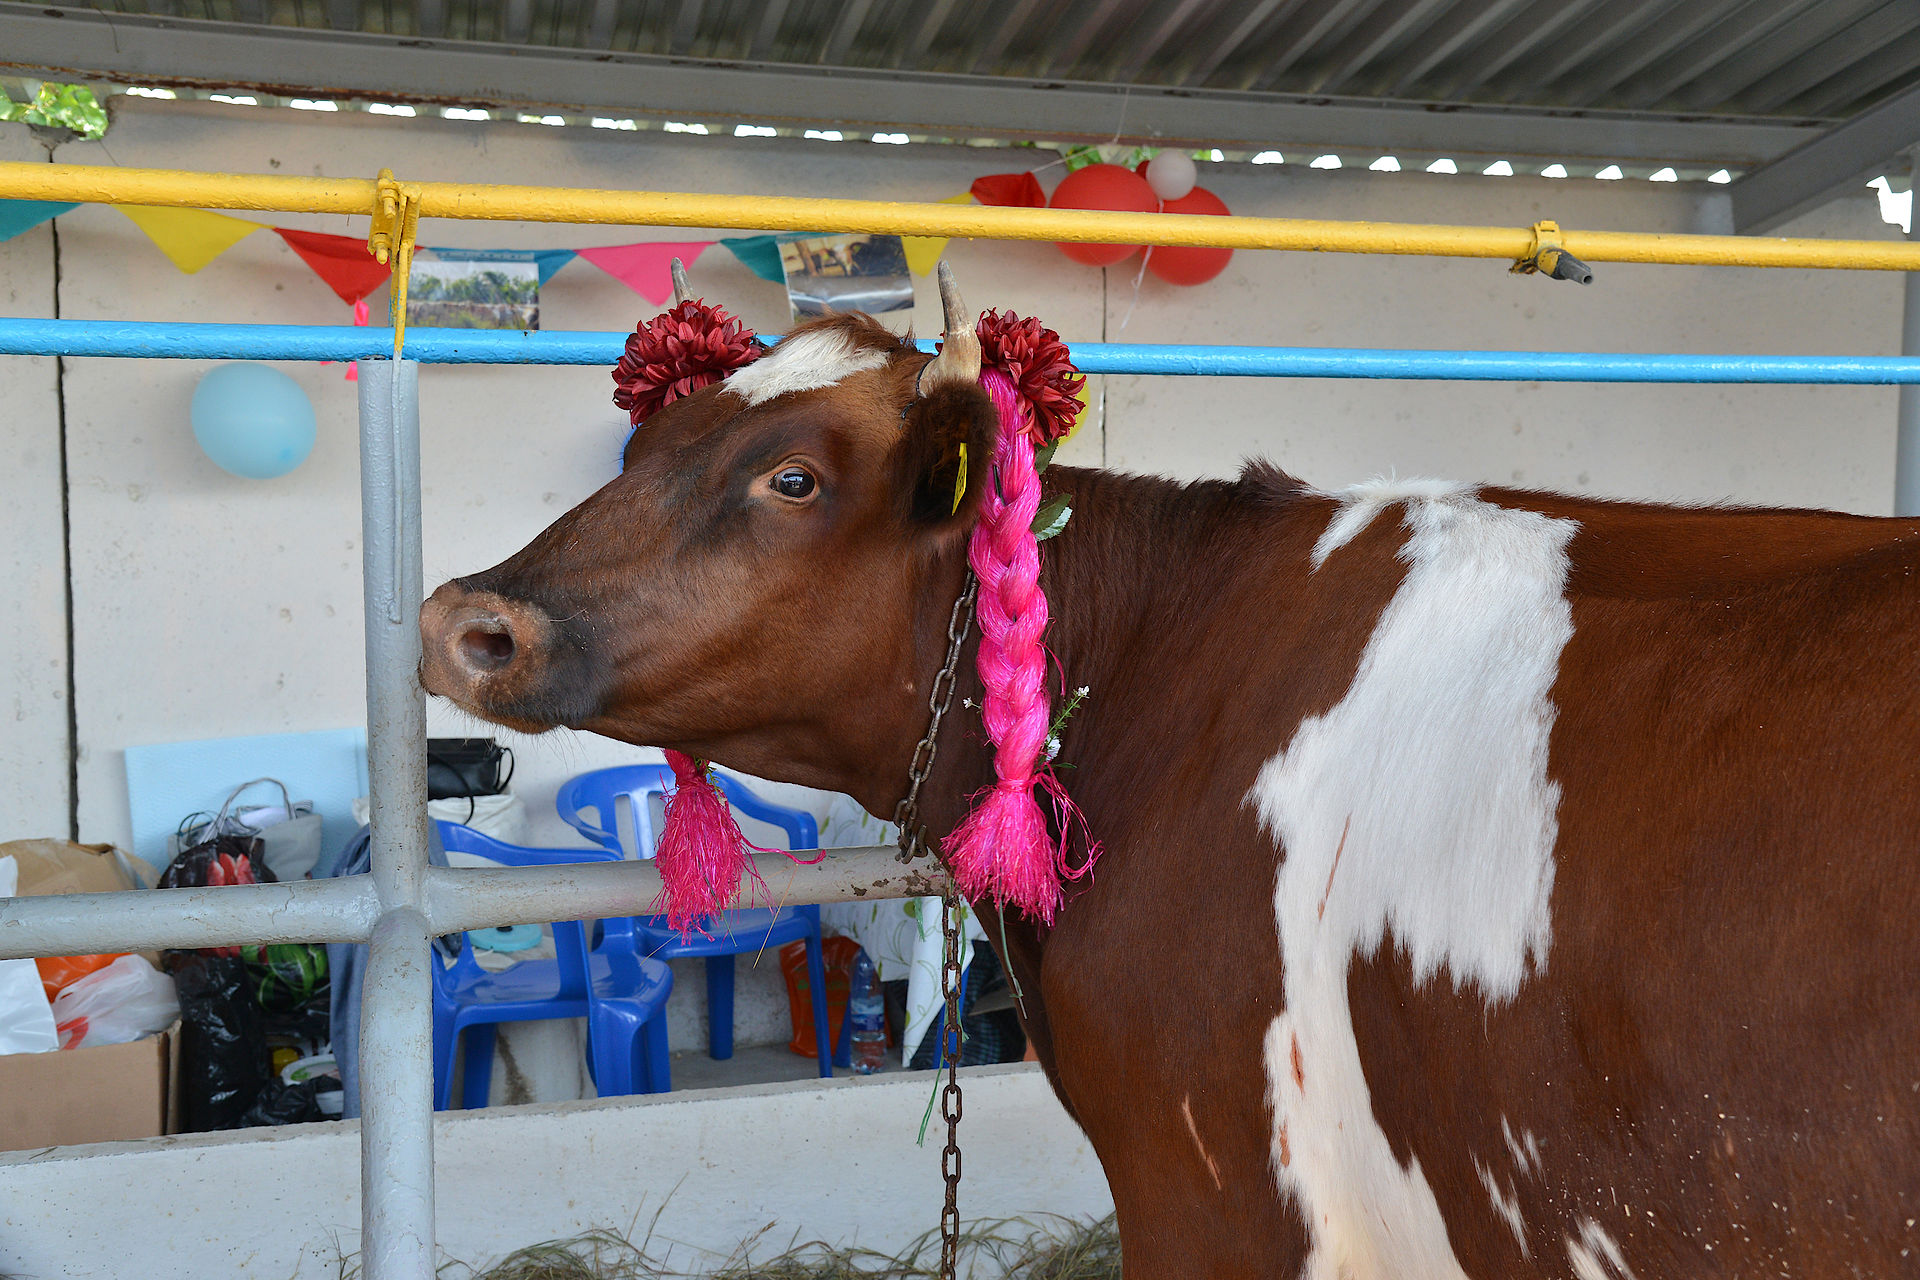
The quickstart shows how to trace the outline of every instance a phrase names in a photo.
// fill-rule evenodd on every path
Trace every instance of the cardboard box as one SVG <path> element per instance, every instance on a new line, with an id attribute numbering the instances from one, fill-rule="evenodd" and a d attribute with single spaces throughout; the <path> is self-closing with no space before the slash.
<path id="1" fill-rule="evenodd" d="M 177 1131 L 178 1068 L 180 1028 L 177 1022 L 168 1031 L 132 1043 L 36 1053 L 0 1055 L 0 1151 L 155 1137 Z M 19 896 L 120 891 L 143 888 L 133 861 L 109 845 L 81 845 L 58 839 L 0 842 L 0 856 L 13 856 L 19 867 Z"/>
<path id="2" fill-rule="evenodd" d="M 0 856 L 14 856 L 19 869 L 19 897 L 119 891 L 148 887 L 140 875 L 145 864 L 127 856 L 110 844 L 84 845 L 58 839 L 34 839 L 0 843 Z"/>
<path id="3" fill-rule="evenodd" d="M 132 1043 L 36 1053 L 0 1055 L 0 1150 L 15 1150 L 156 1137 L 177 1131 L 180 1023 L 176 1022 L 168 1031 Z"/>

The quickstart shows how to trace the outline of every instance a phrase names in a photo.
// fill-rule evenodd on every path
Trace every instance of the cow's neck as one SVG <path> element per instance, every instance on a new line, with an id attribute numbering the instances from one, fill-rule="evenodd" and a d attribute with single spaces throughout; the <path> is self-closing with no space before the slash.
<path id="1" fill-rule="evenodd" d="M 1063 730 L 1057 774 L 1081 809 L 1092 837 L 1112 845 L 1125 821 L 1131 782 L 1142 753 L 1159 754 L 1168 744 L 1143 741 L 1139 725 L 1156 720 L 1152 707 L 1175 694 L 1181 673 L 1196 659 L 1195 607 L 1228 593 L 1231 567 L 1219 551 L 1232 527 L 1252 515 L 1243 485 L 1229 482 L 1190 484 L 1069 468 L 1050 468 L 1042 478 L 1047 495 L 1064 492 L 1075 512 L 1063 533 L 1043 544 L 1041 584 L 1049 602 L 1049 689 L 1089 691 Z M 956 700 L 942 733 L 936 768 L 922 792 L 921 815 L 930 837 L 938 840 L 959 825 L 970 797 L 992 781 L 992 756 L 979 711 L 982 692 L 971 641 L 964 652 Z M 1042 1062 L 1052 1071 L 1051 1031 L 1038 993 L 1047 934 L 1010 911 L 1003 922 L 981 903 L 987 936 L 1021 983 L 1025 1025 Z M 965 572 L 957 558 L 932 575 L 919 607 L 919 659 L 930 678 L 944 652 L 946 615 Z M 924 731 L 924 706 L 919 708 L 912 739 Z M 1065 911 L 1072 913 L 1078 887 L 1069 887 Z"/>
<path id="2" fill-rule="evenodd" d="M 1182 610 L 1214 596 L 1208 580 L 1231 574 L 1217 550 L 1224 529 L 1248 515 L 1243 486 L 1233 482 L 1186 483 L 1057 466 L 1042 476 L 1046 493 L 1065 493 L 1074 513 L 1064 533 L 1042 544 L 1041 586 L 1048 599 L 1049 685 L 1057 712 L 1061 690 L 1087 689 L 1087 695 L 1064 730 L 1063 779 L 1076 792 L 1075 775 L 1095 768 L 1106 751 L 1137 749 L 1106 737 L 1102 728 L 1125 723 L 1128 707 L 1158 694 L 1182 663 L 1181 651 L 1192 644 L 1192 628 L 1181 624 Z M 923 812 L 930 833 L 942 834 L 960 820 L 963 800 L 991 778 L 991 753 L 979 712 L 982 690 L 975 667 L 976 629 L 963 654 L 956 698 L 941 737 L 939 761 L 924 793 Z M 917 662 L 924 671 L 916 686 L 924 691 L 945 653 L 947 615 L 965 574 L 959 548 L 932 571 L 918 608 Z M 926 709 L 922 702 L 906 710 L 907 748 L 925 731 Z M 886 796 L 897 798 L 905 781 L 904 765 L 897 765 Z"/>

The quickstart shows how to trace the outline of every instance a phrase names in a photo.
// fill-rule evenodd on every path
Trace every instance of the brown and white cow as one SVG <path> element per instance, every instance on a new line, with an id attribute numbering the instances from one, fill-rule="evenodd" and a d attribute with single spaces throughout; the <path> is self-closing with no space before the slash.
<path id="1" fill-rule="evenodd" d="M 1060 1099 L 1084 1128 L 1110 1177 L 1129 1275 L 1337 1279 L 1920 1276 L 1920 523 L 1815 512 L 1672 508 L 1417 481 L 1324 493 L 1258 463 L 1234 479 L 1188 483 L 1054 467 L 1043 478 L 1076 512 L 1043 550 L 1053 649 L 1069 683 L 1092 690 L 1064 736 L 1065 775 L 1106 855 L 1049 931 L 1008 919 L 1006 959 L 1024 986 L 1026 1027 Z M 948 513 L 957 443 L 990 457 L 992 406 L 972 385 L 915 393 L 925 357 L 864 316 L 805 325 L 765 359 L 658 413 L 631 439 L 624 472 L 502 565 L 440 587 L 422 611 L 426 686 L 480 715 L 523 730 L 565 725 L 705 756 L 754 774 L 848 792 L 879 816 L 900 800 L 962 573 L 971 506 Z M 931 831 L 949 831 L 990 770 L 978 714 L 957 708 L 923 802 Z"/>

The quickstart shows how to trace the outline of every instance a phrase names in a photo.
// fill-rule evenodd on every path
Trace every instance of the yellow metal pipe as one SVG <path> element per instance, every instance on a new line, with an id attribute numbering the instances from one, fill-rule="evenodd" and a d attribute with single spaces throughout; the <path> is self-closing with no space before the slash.
<path id="1" fill-rule="evenodd" d="M 745 229 L 763 231 L 865 232 L 942 237 L 1209 246 L 1233 248 L 1519 259 L 1535 244 L 1532 229 L 1163 214 L 1140 214 L 767 196 L 747 196 L 409 182 L 419 193 L 419 217 L 437 218 Z M 377 196 L 373 179 L 283 177 L 0 162 L 0 198 L 295 212 L 372 213 Z M 1557 241 L 1568 253 L 1590 261 L 1920 271 L 1920 242 L 1799 239 L 1566 230 Z"/>
<path id="2" fill-rule="evenodd" d="M 23 162 L 0 162 L 0 198 L 261 211 L 370 214 L 377 188 L 373 179 L 250 175 L 72 165 L 46 165 Z"/>

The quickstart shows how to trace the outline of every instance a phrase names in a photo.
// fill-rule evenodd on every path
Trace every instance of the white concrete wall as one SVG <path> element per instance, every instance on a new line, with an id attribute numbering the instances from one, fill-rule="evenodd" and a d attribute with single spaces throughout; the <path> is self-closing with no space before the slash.
<path id="1" fill-rule="evenodd" d="M 0 357 L 0 507 L 5 513 L 0 540 L 0 825 L 1 839 L 68 835 L 70 799 L 60 438 L 56 361 L 49 357 Z M 0 244 L 0 307 L 13 318 L 53 316 L 55 282 L 51 227 L 45 224 Z M 25 125 L 0 125 L 0 161 L 46 162 L 49 152 Z"/>
<path id="2" fill-rule="evenodd" d="M 446 1258 L 478 1266 L 525 1245 L 599 1228 L 646 1237 L 655 1260 L 688 1271 L 719 1264 L 749 1239 L 758 1259 L 810 1239 L 895 1252 L 939 1223 L 941 1133 L 930 1132 L 924 1148 L 914 1144 L 931 1076 L 916 1074 L 440 1115 L 435 1125 L 438 1241 Z M 341 1254 L 357 1251 L 360 1219 L 357 1122 L 337 1123 L 0 1155 L 0 1275 L 115 1280 L 129 1276 L 129 1241 L 137 1241 L 140 1280 L 203 1280 L 210 1276 L 333 1277 Z M 1111 1198 L 1093 1152 L 1057 1104 L 1036 1066 L 964 1070 L 962 1215 L 969 1221 L 1024 1215 L 1098 1216 L 1111 1211 Z"/>
<path id="3" fill-rule="evenodd" d="M 307 464 L 278 481 L 240 481 L 215 468 L 191 442 L 186 405 L 205 362 L 71 360 L 65 386 L 71 457 L 80 836 L 124 842 L 128 833 L 122 751 L 129 744 L 353 725 L 364 720 L 354 390 L 336 366 L 282 365 L 313 397 L 321 436 Z M 1230 473 L 1247 454 L 1263 454 L 1328 487 L 1395 470 L 1638 497 L 1750 501 L 1888 511 L 1895 407 L 1892 390 L 1114 378 L 1098 415 L 1061 459 L 1184 476 Z M 1134 303 L 1132 264 L 1105 273 L 1071 264 L 1050 245 L 955 241 L 949 252 L 973 303 L 1040 315 L 1070 340 L 1669 351 L 1894 353 L 1899 339 L 1900 280 L 1889 274 L 1608 266 L 1590 288 L 1508 275 L 1500 262 L 1241 252 L 1219 281 L 1184 291 L 1147 278 Z M 61 162 L 302 174 L 367 175 L 386 165 L 407 178 L 928 199 L 963 191 L 972 177 L 1046 159 L 1029 151 L 700 137 L 283 111 L 121 98 L 107 142 L 61 147 Z M 602 369 L 426 368 L 422 380 L 428 582 L 495 563 L 614 474 L 626 429 Z M 1203 165 L 1204 179 L 1240 213 L 1515 225 L 1550 215 L 1567 226 L 1687 230 L 1714 188 L 1317 170 Z M 256 234 L 194 277 L 180 274 L 115 210 L 88 206 L 60 219 L 62 314 L 95 318 L 342 324 L 347 310 L 271 233 Z M 34 549 L 1 573 L 31 562 L 34 624 L 0 660 L 0 708 L 37 707 L 8 738 L 0 796 L 6 831 L 35 835 L 64 827 L 65 720 L 59 690 L 57 495 L 8 475 L 9 535 Z M 484 728 L 514 744 L 537 840 L 572 841 L 552 813 L 552 791 L 570 773 L 636 757 L 632 749 L 564 731 L 535 740 Z M 542 325 L 554 329 L 624 329 L 654 308 L 590 265 L 576 261 L 542 290 Z M 699 237 L 695 231 L 432 223 L 427 244 L 543 247 Z M 59 435 L 38 362 L 3 361 L 6 446 L 50 466 Z M 714 248 L 693 269 L 694 284 L 764 330 L 786 327 L 785 294 Z M 49 239 L 43 230 L 0 248 L 14 307 L 44 306 Z M 784 1000 L 771 967 L 741 985 L 741 1040 L 785 1039 Z M 1865 237 L 1892 236 L 1865 193 L 1788 230 Z M 363 235 L 365 218 L 272 215 L 281 224 Z M 935 291 L 923 280 L 914 320 L 923 334 L 939 329 Z M 431 731 L 457 734 L 477 727 L 436 703 Z M 675 1007 L 698 1002 L 699 979 L 688 973 Z M 21 126 L 0 126 L 0 139 L 21 147 Z"/>

